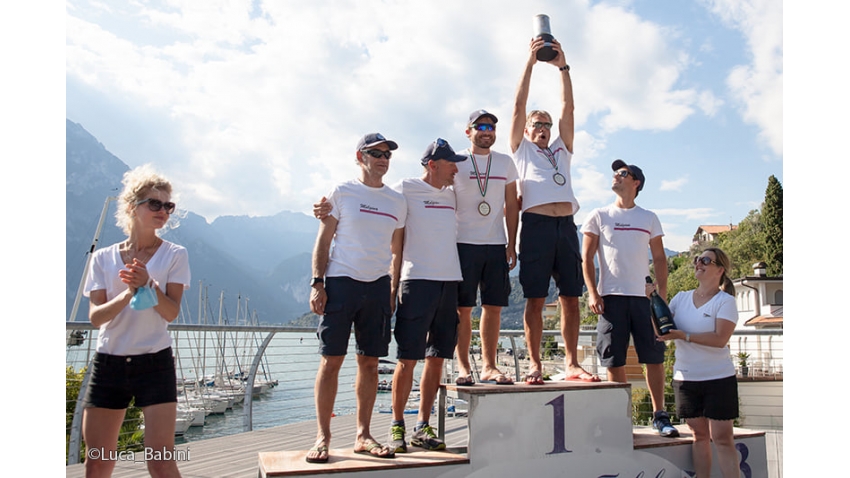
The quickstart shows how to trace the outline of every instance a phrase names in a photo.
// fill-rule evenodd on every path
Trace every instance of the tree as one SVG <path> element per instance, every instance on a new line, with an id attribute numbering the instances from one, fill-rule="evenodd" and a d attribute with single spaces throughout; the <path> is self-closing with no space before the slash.
<path id="1" fill-rule="evenodd" d="M 783 271 L 783 189 L 781 184 L 775 176 L 771 175 L 768 180 L 764 203 L 762 209 L 761 219 L 765 242 L 766 252 L 767 274 L 771 276 L 782 275 Z"/>

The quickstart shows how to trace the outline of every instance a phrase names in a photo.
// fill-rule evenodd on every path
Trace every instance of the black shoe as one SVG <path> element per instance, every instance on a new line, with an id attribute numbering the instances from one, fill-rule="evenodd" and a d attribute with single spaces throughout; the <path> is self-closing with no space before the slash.
<path id="1" fill-rule="evenodd" d="M 654 413 L 654 418 L 652 424 L 652 428 L 658 431 L 659 435 L 663 437 L 679 437 L 679 432 L 672 424 L 670 421 L 669 416 L 666 411 L 659 411 Z"/>

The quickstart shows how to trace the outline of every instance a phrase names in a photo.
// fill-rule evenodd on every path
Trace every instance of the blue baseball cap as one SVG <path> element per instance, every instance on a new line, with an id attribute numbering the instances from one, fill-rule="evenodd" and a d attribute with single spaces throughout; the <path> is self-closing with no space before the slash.
<path id="1" fill-rule="evenodd" d="M 622 159 L 616 159 L 612 164 L 612 170 L 616 171 L 622 168 L 626 168 L 635 178 L 640 181 L 637 190 L 639 193 L 643 188 L 645 183 L 645 179 L 644 175 L 642 171 L 638 166 L 634 165 L 627 165 Z"/>
<path id="2" fill-rule="evenodd" d="M 497 117 L 491 113 L 490 113 L 483 109 L 480 109 L 470 113 L 469 118 L 468 125 L 471 125 L 475 123 L 482 117 L 487 117 L 492 120 L 495 125 L 498 121 Z"/>
<path id="3" fill-rule="evenodd" d="M 425 151 L 421 159 L 422 165 L 427 165 L 430 160 L 438 160 L 442 159 L 454 162 L 460 162 L 465 161 L 468 157 L 461 155 L 457 155 L 453 149 L 446 140 L 439 138 L 431 143 Z"/>
<path id="4" fill-rule="evenodd" d="M 382 143 L 386 143 L 390 150 L 395 150 L 399 147 L 396 142 L 386 139 L 382 134 L 378 133 L 371 133 L 362 137 L 359 141 L 356 150 L 359 151 Z"/>

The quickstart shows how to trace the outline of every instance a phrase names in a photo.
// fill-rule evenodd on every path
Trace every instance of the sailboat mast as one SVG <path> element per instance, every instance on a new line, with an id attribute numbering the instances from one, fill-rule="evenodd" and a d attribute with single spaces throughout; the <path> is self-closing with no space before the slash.
<path id="1" fill-rule="evenodd" d="M 79 283 L 78 289 L 69 319 L 67 320 L 70 322 L 75 320 L 79 307 L 85 283 L 93 253 L 96 249 L 108 209 L 108 206 L 111 201 L 117 200 L 117 197 L 106 197 L 103 207 L 92 243 L 89 251 L 87 254 L 85 266 L 83 270 L 81 279 Z"/>

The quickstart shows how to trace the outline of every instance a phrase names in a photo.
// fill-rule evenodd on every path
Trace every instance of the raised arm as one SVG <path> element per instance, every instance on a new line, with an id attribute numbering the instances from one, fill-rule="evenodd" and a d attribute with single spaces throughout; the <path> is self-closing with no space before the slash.
<path id="1" fill-rule="evenodd" d="M 510 130 L 510 146 L 512 152 L 516 152 L 523 138 L 527 118 L 526 115 L 526 109 L 532 71 L 534 65 L 537 61 L 536 56 L 537 50 L 543 47 L 543 40 L 532 40 L 529 51 L 529 56 L 526 62 L 524 70 L 517 88 Z"/>
<path id="2" fill-rule="evenodd" d="M 549 62 L 558 67 L 562 85 L 561 112 L 558 126 L 560 137 L 570 152 L 573 153 L 574 128 L 574 104 L 572 87 L 570 73 L 560 43 L 553 39 L 553 49 L 558 52 L 558 56 Z"/>

